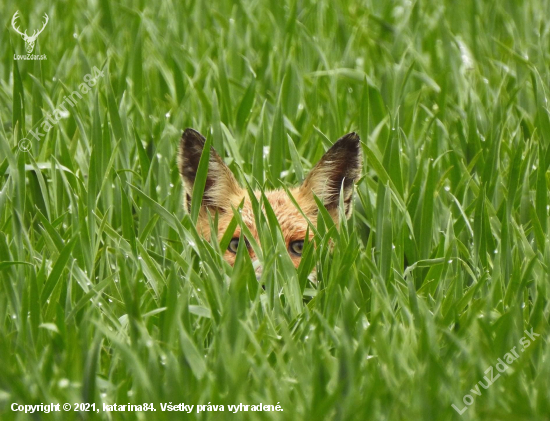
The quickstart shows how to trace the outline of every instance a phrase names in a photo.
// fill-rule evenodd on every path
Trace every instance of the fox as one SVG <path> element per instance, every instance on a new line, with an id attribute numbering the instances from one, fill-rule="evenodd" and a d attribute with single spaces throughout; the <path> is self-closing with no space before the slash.
<path id="1" fill-rule="evenodd" d="M 354 131 L 343 136 L 334 143 L 308 174 L 301 185 L 288 189 L 303 213 L 298 210 L 284 189 L 265 191 L 265 195 L 278 220 L 288 253 L 295 267 L 299 267 L 307 234 L 311 241 L 314 234 L 308 228 L 308 223 L 304 215 L 316 226 L 318 214 L 318 208 L 314 194 L 319 198 L 338 228 L 339 216 L 340 193 L 343 195 L 344 214 L 348 220 L 351 214 L 354 186 L 360 177 L 362 168 L 362 152 L 360 138 Z M 223 237 L 233 217 L 232 207 L 237 207 L 243 202 L 241 212 L 242 220 L 259 244 L 259 240 L 252 205 L 247 190 L 241 187 L 232 172 L 215 149 L 210 148 L 206 183 L 196 225 L 198 233 L 207 241 L 211 241 L 211 234 L 208 214 L 218 217 L 218 242 Z M 181 138 L 177 158 L 184 189 L 184 206 L 190 211 L 191 199 L 199 163 L 206 141 L 204 136 L 192 128 L 186 128 Z M 242 229 L 238 226 L 235 230 L 223 257 L 230 265 L 234 265 Z M 247 241 L 246 245 L 252 262 L 257 261 L 254 251 Z M 260 192 L 254 192 L 258 198 Z"/>

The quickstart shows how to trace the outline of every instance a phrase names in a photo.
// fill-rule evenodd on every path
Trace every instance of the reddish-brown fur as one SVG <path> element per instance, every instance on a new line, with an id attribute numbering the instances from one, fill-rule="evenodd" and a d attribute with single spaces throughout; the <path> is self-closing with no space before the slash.
<path id="1" fill-rule="evenodd" d="M 338 208 L 340 189 L 344 192 L 345 213 L 349 216 L 354 183 L 360 175 L 362 160 L 359 137 L 354 133 L 350 133 L 334 144 L 309 174 L 301 186 L 289 190 L 303 212 L 315 227 L 318 211 L 313 192 L 320 198 L 336 223 L 338 222 Z M 210 241 L 210 229 L 208 213 L 218 213 L 218 242 L 222 238 L 233 216 L 232 207 L 238 207 L 244 197 L 241 215 L 244 223 L 259 243 L 251 201 L 246 190 L 241 188 L 231 172 L 213 148 L 210 152 L 209 168 L 203 200 L 197 223 L 197 229 L 202 236 Z M 294 205 L 284 190 L 266 191 L 266 197 L 272 208 L 281 228 L 287 248 L 294 241 L 304 240 L 308 226 L 306 219 Z M 186 129 L 182 137 L 179 155 L 179 168 L 184 182 L 187 201 L 190 199 L 201 153 L 204 145 L 204 137 L 192 129 Z M 234 265 L 236 255 L 227 249 L 224 254 L 225 260 Z M 295 267 L 299 266 L 301 257 L 289 252 Z M 232 238 L 239 238 L 241 229 L 237 227 Z M 249 247 L 250 258 L 255 259 L 254 251 Z M 310 239 L 314 236 L 310 228 Z"/>
<path id="2" fill-rule="evenodd" d="M 304 239 L 307 232 L 308 224 L 306 220 L 296 208 L 287 195 L 285 191 L 276 190 L 267 192 L 265 194 L 277 218 L 286 243 L 287 250 L 291 242 Z M 247 193 L 243 190 L 243 196 L 236 196 L 232 201 L 233 206 L 237 207 L 244 196 L 245 198 L 241 214 L 243 221 L 251 232 L 257 242 L 259 242 L 258 233 L 256 229 L 252 205 Z M 208 240 L 210 239 L 210 227 L 207 213 L 205 208 L 200 212 L 197 224 L 197 229 L 202 236 Z M 233 216 L 231 209 L 229 212 L 218 213 L 218 242 L 222 238 Z M 308 203 L 311 199 L 302 197 L 297 189 L 290 189 L 291 193 L 294 197 L 302 209 L 312 209 L 316 202 Z M 226 250 L 224 254 L 225 260 L 233 266 L 236 254 Z M 311 213 L 306 214 L 311 223 L 315 226 L 317 221 L 316 211 Z M 298 268 L 301 258 L 291 253 L 290 256 L 295 266 Z M 241 229 L 238 225 L 232 237 L 235 238 L 240 236 Z M 255 252 L 249 247 L 249 252 L 252 259 L 255 259 Z M 310 240 L 314 237 L 310 228 Z"/>

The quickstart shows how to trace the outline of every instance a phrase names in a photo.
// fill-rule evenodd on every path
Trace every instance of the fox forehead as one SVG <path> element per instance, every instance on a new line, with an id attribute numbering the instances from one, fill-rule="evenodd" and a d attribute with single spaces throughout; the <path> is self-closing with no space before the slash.
<path id="1" fill-rule="evenodd" d="M 265 196 L 271 207 L 277 219 L 286 243 L 296 240 L 304 239 L 308 228 L 308 223 L 304 216 L 305 215 L 314 226 L 316 223 L 317 213 L 317 209 L 314 202 L 308 197 L 303 197 L 297 189 L 291 189 L 290 191 L 303 213 L 298 210 L 288 195 L 286 191 L 282 190 L 265 191 Z M 247 227 L 255 238 L 258 239 L 258 235 L 256 227 L 254 214 L 251 201 L 246 193 L 241 211 L 241 215 L 243 222 Z M 233 212 L 218 213 L 218 240 L 224 235 L 233 217 Z M 199 216 L 198 227 L 202 235 L 209 239 L 210 236 L 208 218 L 206 212 L 201 212 Z M 234 197 L 230 199 L 236 208 L 239 205 L 243 197 Z M 240 227 L 237 227 L 232 237 L 238 237 L 241 231 Z M 255 195 L 257 199 L 260 199 L 260 192 L 256 191 Z M 313 236 L 311 229 L 310 236 Z"/>

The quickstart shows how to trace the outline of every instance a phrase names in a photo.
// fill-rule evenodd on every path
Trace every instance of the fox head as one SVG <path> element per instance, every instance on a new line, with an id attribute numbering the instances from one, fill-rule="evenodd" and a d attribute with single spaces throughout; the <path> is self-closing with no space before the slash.
<path id="1" fill-rule="evenodd" d="M 303 212 L 313 224 L 317 223 L 318 207 L 314 198 L 314 194 L 321 200 L 334 221 L 338 223 L 338 209 L 341 191 L 343 192 L 344 213 L 349 217 L 351 210 L 354 183 L 360 176 L 362 165 L 362 155 L 359 136 L 355 133 L 349 133 L 341 138 L 328 150 L 299 186 L 289 190 Z M 206 182 L 197 224 L 197 230 L 205 239 L 210 240 L 210 228 L 208 218 L 208 211 L 211 215 L 218 214 L 218 242 L 222 238 L 233 216 L 232 207 L 237 207 L 244 200 L 241 214 L 243 221 L 258 242 L 258 238 L 252 206 L 247 190 L 241 187 L 229 168 L 215 150 L 211 147 Z M 279 222 L 289 254 L 295 266 L 299 266 L 303 246 L 308 227 L 307 221 L 294 205 L 284 189 L 264 192 Z M 181 141 L 178 157 L 179 170 L 183 180 L 186 207 L 190 210 L 191 197 L 200 159 L 206 139 L 195 130 L 189 128 L 184 131 Z M 233 266 L 242 229 L 237 227 L 228 248 L 224 253 L 225 260 Z M 254 251 L 248 247 L 251 258 L 255 259 Z M 313 235 L 310 230 L 310 240 Z"/>

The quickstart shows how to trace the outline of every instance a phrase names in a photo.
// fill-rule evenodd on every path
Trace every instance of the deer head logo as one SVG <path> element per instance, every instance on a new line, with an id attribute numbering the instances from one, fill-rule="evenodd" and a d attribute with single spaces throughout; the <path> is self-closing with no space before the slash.
<path id="1" fill-rule="evenodd" d="M 17 33 L 21 35 L 21 36 L 25 42 L 25 48 L 28 54 L 32 53 L 35 45 L 35 42 L 39 34 L 43 31 L 47 24 L 49 20 L 49 18 L 47 14 L 44 15 L 45 20 L 41 29 L 37 31 L 35 29 L 30 37 L 27 35 L 26 30 L 22 33 L 16 25 L 16 21 L 19 16 L 19 11 L 16 11 L 12 19 L 12 25 L 14 29 Z"/>

